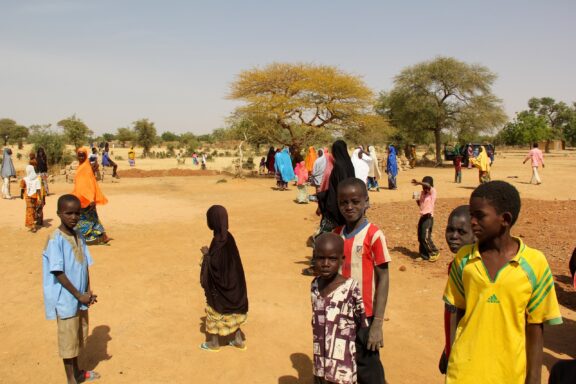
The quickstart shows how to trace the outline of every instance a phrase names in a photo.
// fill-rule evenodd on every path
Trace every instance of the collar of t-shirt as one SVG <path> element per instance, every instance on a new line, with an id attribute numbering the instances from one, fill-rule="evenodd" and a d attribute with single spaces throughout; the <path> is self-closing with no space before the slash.
<path id="1" fill-rule="evenodd" d="M 347 239 L 351 238 L 355 236 L 366 227 L 369 223 L 367 219 L 368 218 L 364 218 L 362 223 L 359 224 L 358 227 L 351 232 L 350 233 L 346 233 L 346 226 L 343 226 L 342 232 L 342 236 L 343 236 Z"/>

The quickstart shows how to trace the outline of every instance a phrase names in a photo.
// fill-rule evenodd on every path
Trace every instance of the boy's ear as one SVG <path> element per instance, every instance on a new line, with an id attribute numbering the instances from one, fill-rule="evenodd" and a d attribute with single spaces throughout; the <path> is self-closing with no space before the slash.
<path id="1" fill-rule="evenodd" d="M 506 222 L 508 227 L 511 227 L 512 225 L 512 214 L 509 212 L 505 212 L 501 214 L 502 219 Z"/>

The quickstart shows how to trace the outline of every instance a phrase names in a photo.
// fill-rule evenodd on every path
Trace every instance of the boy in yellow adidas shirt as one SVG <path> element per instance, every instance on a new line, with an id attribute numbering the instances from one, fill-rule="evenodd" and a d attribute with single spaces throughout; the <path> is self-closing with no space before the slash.
<path id="1" fill-rule="evenodd" d="M 521 207 L 519 192 L 511 185 L 502 181 L 493 181 L 479 186 L 472 194 L 470 200 L 471 226 L 478 241 L 472 245 L 462 247 L 453 261 L 444 295 L 445 302 L 461 310 L 457 330 L 451 338 L 453 345 L 449 360 L 446 382 L 462 384 L 474 383 L 540 384 L 543 349 L 543 323 L 552 324 L 562 323 L 552 275 L 545 256 L 539 251 L 528 247 L 521 240 L 510 235 L 511 228 L 517 220 Z"/>

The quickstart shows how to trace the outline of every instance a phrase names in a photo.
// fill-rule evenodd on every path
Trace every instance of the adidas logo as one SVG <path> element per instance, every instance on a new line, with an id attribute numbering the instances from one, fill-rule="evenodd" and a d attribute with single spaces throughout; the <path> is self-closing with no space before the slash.
<path id="1" fill-rule="evenodd" d="M 499 304 L 500 303 L 496 295 L 494 294 L 490 296 L 487 301 L 489 303 Z"/>

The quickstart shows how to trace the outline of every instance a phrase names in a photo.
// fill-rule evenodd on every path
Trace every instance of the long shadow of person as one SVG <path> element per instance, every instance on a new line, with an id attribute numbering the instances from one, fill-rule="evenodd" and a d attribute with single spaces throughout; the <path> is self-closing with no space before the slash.
<path id="1" fill-rule="evenodd" d="M 303 353 L 295 353 L 290 356 L 293 368 L 297 371 L 297 376 L 281 376 L 278 380 L 278 384 L 313 384 L 312 362 L 309 356 Z"/>
<path id="2" fill-rule="evenodd" d="M 101 361 L 109 360 L 113 357 L 107 353 L 108 342 L 113 339 L 110 336 L 110 327 L 106 325 L 101 325 L 94 328 L 92 332 L 87 338 L 86 345 L 80 356 L 82 360 L 81 365 L 85 370 L 94 370 Z"/>

